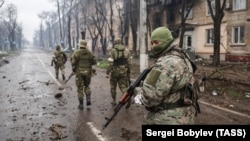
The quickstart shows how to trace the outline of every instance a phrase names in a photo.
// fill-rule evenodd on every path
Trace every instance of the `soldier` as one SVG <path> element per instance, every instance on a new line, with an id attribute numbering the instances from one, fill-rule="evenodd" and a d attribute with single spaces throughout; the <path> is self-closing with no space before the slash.
<path id="1" fill-rule="evenodd" d="M 79 46 L 80 48 L 73 53 L 71 59 L 72 70 L 76 75 L 76 81 L 75 81 L 77 88 L 79 104 L 78 108 L 81 109 L 83 109 L 83 98 L 84 100 L 83 89 L 84 91 L 86 96 L 87 106 L 90 105 L 91 105 L 91 97 L 90 99 L 91 92 L 90 85 L 91 81 L 92 69 L 92 65 L 95 65 L 96 63 L 97 62 L 95 57 L 92 52 L 88 50 L 87 46 L 87 42 L 85 40 L 81 40 Z"/>
<path id="2" fill-rule="evenodd" d="M 185 124 L 194 124 L 195 109 L 194 105 L 184 103 L 183 95 L 186 91 L 185 87 L 186 85 L 192 77 L 194 72 L 196 68 L 192 63 L 188 57 L 184 52 L 180 52 L 180 48 L 178 48 L 173 45 L 171 45 L 174 40 L 170 31 L 165 27 L 159 27 L 154 30 L 151 35 L 152 53 L 149 57 L 158 59 L 157 60 L 143 82 L 142 86 L 136 89 L 137 95 L 135 98 L 135 102 L 139 100 L 139 103 L 143 104 L 148 111 L 148 113 L 145 120 L 147 124 L 164 124 L 168 125 Z"/>
<path id="3" fill-rule="evenodd" d="M 109 78 L 109 74 L 110 76 L 110 87 L 112 100 L 111 104 L 114 105 L 116 105 L 116 93 L 117 83 L 122 93 L 125 93 L 128 87 L 129 83 L 130 74 L 131 70 L 131 56 L 130 51 L 123 46 L 120 39 L 116 39 L 114 43 L 115 45 L 114 49 L 113 47 L 109 55 L 108 62 L 109 60 L 109 65 L 106 72 L 106 78 Z"/>
<path id="4" fill-rule="evenodd" d="M 59 70 L 60 69 L 62 76 L 63 80 L 65 80 L 65 64 L 67 60 L 67 55 L 62 51 L 61 50 L 61 46 L 59 45 L 56 46 L 56 51 L 54 53 L 52 57 L 51 64 L 52 67 L 54 63 L 55 67 L 56 80 L 57 78 L 58 80 Z"/>

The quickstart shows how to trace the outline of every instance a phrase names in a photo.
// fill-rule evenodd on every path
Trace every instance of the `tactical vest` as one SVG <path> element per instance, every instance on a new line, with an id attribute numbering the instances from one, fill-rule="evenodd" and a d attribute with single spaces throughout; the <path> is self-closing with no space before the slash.
<path id="1" fill-rule="evenodd" d="M 59 51 L 55 52 L 55 54 L 56 62 L 60 64 L 64 63 L 66 61 L 66 57 L 63 52 Z"/>
<path id="2" fill-rule="evenodd" d="M 80 51 L 78 55 L 78 61 L 77 66 L 80 70 L 83 69 L 87 69 L 91 68 L 92 64 L 92 55 L 87 51 Z"/>
<path id="3" fill-rule="evenodd" d="M 115 48 L 117 52 L 117 55 L 114 59 L 114 66 L 118 66 L 127 65 L 127 59 L 124 54 L 124 50 L 119 50 L 116 48 Z M 121 57 L 120 54 L 120 53 L 122 53 Z"/>

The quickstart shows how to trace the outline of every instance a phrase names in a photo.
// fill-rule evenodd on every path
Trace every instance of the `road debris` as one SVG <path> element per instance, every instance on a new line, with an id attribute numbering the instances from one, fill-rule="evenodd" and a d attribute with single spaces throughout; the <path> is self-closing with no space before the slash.
<path id="1" fill-rule="evenodd" d="M 62 130 L 64 128 L 65 128 L 67 127 L 60 124 L 52 124 L 52 126 L 48 129 L 50 130 L 54 133 L 55 137 L 55 138 L 52 139 L 60 139 L 68 137 L 66 136 L 68 135 L 63 135 Z"/>

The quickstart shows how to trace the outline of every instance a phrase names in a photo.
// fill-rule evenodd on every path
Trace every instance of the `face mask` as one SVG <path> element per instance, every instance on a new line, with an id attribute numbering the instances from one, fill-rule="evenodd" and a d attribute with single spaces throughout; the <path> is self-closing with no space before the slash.
<path id="1" fill-rule="evenodd" d="M 165 48 L 166 50 L 167 43 L 163 42 L 159 44 L 154 46 L 152 49 L 153 54 L 154 53 L 157 53 L 163 51 Z"/>

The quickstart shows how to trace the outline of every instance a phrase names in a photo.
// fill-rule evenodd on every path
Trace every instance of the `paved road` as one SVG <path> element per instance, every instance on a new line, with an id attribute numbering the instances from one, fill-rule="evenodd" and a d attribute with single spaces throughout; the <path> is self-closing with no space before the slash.
<path id="1" fill-rule="evenodd" d="M 143 123 L 143 117 L 146 112 L 144 107 L 133 104 L 129 110 L 122 108 L 115 118 L 105 130 L 102 130 L 102 127 L 105 122 L 105 117 L 110 117 L 113 113 L 113 108 L 110 103 L 111 99 L 109 92 L 109 81 L 105 77 L 105 70 L 97 68 L 97 75 L 92 78 L 92 105 L 87 107 L 85 104 L 84 110 L 77 109 L 78 103 L 76 95 L 75 79 L 74 75 L 65 85 L 60 76 L 58 81 L 54 76 L 54 68 L 50 66 L 50 61 L 52 52 L 31 48 L 27 48 L 16 56 L 8 58 L 10 63 L 0 67 L 0 82 L 1 86 L 0 91 L 0 134 L 1 140 L 15 140 L 19 141 L 24 140 L 42 141 L 55 140 L 58 136 L 63 138 L 60 140 L 71 141 L 83 141 L 87 140 L 96 141 L 137 141 L 141 140 L 141 126 Z M 250 124 L 249 117 L 222 110 L 207 104 L 201 104 L 202 112 L 197 118 L 196 123 L 199 124 Z M 71 72 L 70 62 L 66 62 L 66 78 Z M 61 98 L 55 98 L 55 94 L 62 94 Z M 60 91 L 59 88 L 65 88 Z M 120 92 L 118 96 L 122 94 Z"/>

